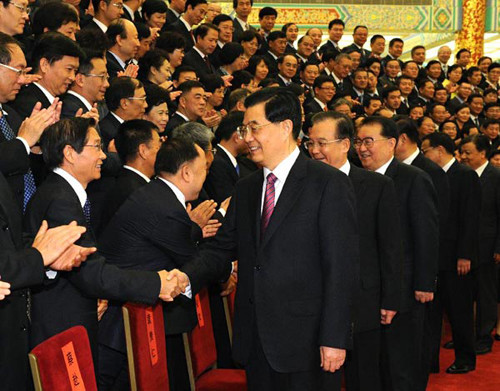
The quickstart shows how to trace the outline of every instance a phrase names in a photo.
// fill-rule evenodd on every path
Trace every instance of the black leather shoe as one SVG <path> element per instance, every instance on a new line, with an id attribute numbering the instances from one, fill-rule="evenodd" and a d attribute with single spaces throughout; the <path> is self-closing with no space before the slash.
<path id="1" fill-rule="evenodd" d="M 494 338 L 496 341 L 500 341 L 500 335 L 499 334 L 495 334 Z"/>
<path id="2" fill-rule="evenodd" d="M 446 373 L 451 374 L 464 374 L 469 372 L 475 370 L 475 368 L 474 366 L 466 365 L 460 365 L 452 364 L 451 366 L 447 368 Z"/>
<path id="3" fill-rule="evenodd" d="M 476 349 L 475 350 L 477 355 L 483 355 L 491 352 L 492 351 L 492 347 L 490 346 L 479 346 L 481 347 L 476 347 Z"/>
<path id="4" fill-rule="evenodd" d="M 447 342 L 443 345 L 443 348 L 448 349 L 454 349 L 454 343 L 452 340 Z"/>

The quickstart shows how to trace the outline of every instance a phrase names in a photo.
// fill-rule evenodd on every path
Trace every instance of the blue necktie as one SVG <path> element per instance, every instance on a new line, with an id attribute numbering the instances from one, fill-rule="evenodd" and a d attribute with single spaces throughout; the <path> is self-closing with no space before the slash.
<path id="1" fill-rule="evenodd" d="M 236 171 L 238 176 L 240 176 L 240 168 L 238 162 L 236 166 L 235 165 L 235 169 Z"/>
<path id="2" fill-rule="evenodd" d="M 84 215 L 89 229 L 91 226 L 91 205 L 89 199 L 87 198 L 83 208 Z"/>
<path id="3" fill-rule="evenodd" d="M 36 190 L 36 186 L 33 175 L 30 168 L 24 176 L 24 184 L 23 207 L 23 213 L 26 209 L 26 206 Z M 4 115 L 0 118 L 0 128 L 6 140 L 11 140 L 15 138 L 15 135 L 12 129 L 8 123 Z"/>

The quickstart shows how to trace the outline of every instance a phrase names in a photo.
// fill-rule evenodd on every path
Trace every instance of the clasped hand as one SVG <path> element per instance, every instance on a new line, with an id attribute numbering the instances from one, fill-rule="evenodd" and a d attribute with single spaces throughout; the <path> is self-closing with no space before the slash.
<path id="1" fill-rule="evenodd" d="M 160 299 L 164 301 L 171 302 L 180 294 L 185 292 L 187 287 L 190 283 L 188 276 L 182 272 L 177 269 L 174 269 L 169 272 L 163 270 L 158 272 L 161 280 L 161 290 L 159 296 Z"/>

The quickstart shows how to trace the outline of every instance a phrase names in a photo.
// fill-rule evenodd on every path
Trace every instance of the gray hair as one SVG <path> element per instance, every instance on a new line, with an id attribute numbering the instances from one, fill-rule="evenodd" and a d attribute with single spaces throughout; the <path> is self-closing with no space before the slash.
<path id="1" fill-rule="evenodd" d="M 201 148 L 205 150 L 209 149 L 214 136 L 213 132 L 209 128 L 204 125 L 197 122 L 192 122 L 190 121 L 175 128 L 171 134 L 171 138 L 175 138 L 182 135 L 186 135 L 190 137 L 194 143 L 198 145 Z"/>

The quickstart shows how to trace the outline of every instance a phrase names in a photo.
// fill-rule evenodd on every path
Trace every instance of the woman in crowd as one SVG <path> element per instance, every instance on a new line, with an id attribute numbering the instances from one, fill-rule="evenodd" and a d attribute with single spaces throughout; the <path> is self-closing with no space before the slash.
<path id="1" fill-rule="evenodd" d="M 419 137 L 421 140 L 426 136 L 430 134 L 435 132 L 435 125 L 433 121 L 430 117 L 427 116 L 423 116 L 416 121 L 419 135 Z"/>
<path id="2" fill-rule="evenodd" d="M 253 77 L 251 84 L 256 87 L 259 86 L 260 82 L 268 76 L 269 72 L 269 68 L 263 56 L 254 56 L 249 60 L 249 64 L 246 69 Z"/>
<path id="3" fill-rule="evenodd" d="M 35 38 L 48 31 L 59 32 L 73 40 L 76 40 L 75 34 L 79 31 L 79 15 L 76 8 L 64 2 L 51 2 L 43 5 L 37 9 L 33 16 L 32 28 Z"/>
<path id="4" fill-rule="evenodd" d="M 261 39 L 259 34 L 252 30 L 246 30 L 241 36 L 239 42 L 242 46 L 244 50 L 244 55 L 248 60 L 255 55 L 261 43 Z"/>
<path id="5" fill-rule="evenodd" d="M 225 110 L 218 110 L 222 104 L 224 100 L 224 93 L 225 91 L 224 82 L 221 77 L 214 76 L 213 78 L 207 79 L 204 85 L 206 94 L 207 92 L 207 100 L 206 104 L 205 113 L 202 118 L 202 119 L 206 126 L 214 130 L 218 127 L 219 124 L 222 119 L 227 113 Z"/>
<path id="6" fill-rule="evenodd" d="M 440 125 L 439 131 L 448 135 L 452 140 L 456 141 L 458 134 L 457 127 L 456 123 L 452 120 L 449 119 L 445 121 Z"/>
<path id="7" fill-rule="evenodd" d="M 160 134 L 164 132 L 166 126 L 169 119 L 169 112 L 167 103 L 168 99 L 168 94 L 164 89 L 160 87 L 155 84 L 150 83 L 150 84 L 145 85 L 146 97 L 146 101 L 148 106 L 144 115 L 144 119 L 148 120 L 154 123 L 158 128 Z"/>
<path id="8" fill-rule="evenodd" d="M 380 59 L 371 57 L 367 60 L 365 65 L 366 69 L 372 71 L 377 78 L 379 78 L 381 73 L 381 63 Z"/>
<path id="9" fill-rule="evenodd" d="M 457 127 L 458 138 L 461 139 L 466 136 L 472 135 L 477 133 L 477 127 L 476 129 L 470 120 L 470 109 L 468 105 L 464 103 L 457 107 L 453 116 Z"/>
<path id="10" fill-rule="evenodd" d="M 185 54 L 184 50 L 185 46 L 185 41 L 182 35 L 176 32 L 163 32 L 160 36 L 156 41 L 156 48 L 161 49 L 166 52 L 166 57 L 170 64 L 171 72 L 173 73 L 177 67 L 181 65 Z"/>
<path id="11" fill-rule="evenodd" d="M 220 76 L 231 75 L 235 72 L 242 70 L 248 65 L 248 61 L 244 54 L 244 50 L 241 44 L 233 42 L 229 42 L 224 45 L 219 54 L 219 61 L 221 65 L 217 72 Z"/>
<path id="12" fill-rule="evenodd" d="M 287 45 L 286 46 L 285 53 L 289 53 L 294 54 L 297 52 L 296 47 L 295 49 L 294 44 L 297 39 L 299 30 L 298 29 L 297 25 L 294 23 L 286 23 L 282 28 L 282 32 L 286 34 Z"/>
<path id="13" fill-rule="evenodd" d="M 138 60 L 143 57 L 146 53 L 150 51 L 154 40 L 150 27 L 149 27 L 142 23 L 136 23 L 135 25 L 137 29 L 138 33 L 138 37 L 140 44 L 139 48 L 134 59 Z"/>
<path id="14" fill-rule="evenodd" d="M 161 30 L 166 22 L 166 17 L 168 8 L 165 2 L 158 0 L 148 0 L 143 3 L 142 8 L 142 12 L 143 18 L 147 26 Z"/>
<path id="15" fill-rule="evenodd" d="M 146 53 L 139 61 L 139 67 L 138 78 L 144 85 L 155 84 L 169 91 L 172 89 L 171 72 L 170 64 L 164 52 L 158 49 L 154 49 Z"/>
<path id="16" fill-rule="evenodd" d="M 459 86 L 458 84 L 462 77 L 463 71 L 461 65 L 455 64 L 448 68 L 447 79 L 443 81 L 443 85 L 446 89 L 449 95 L 451 100 L 456 96 L 456 92 Z"/>

